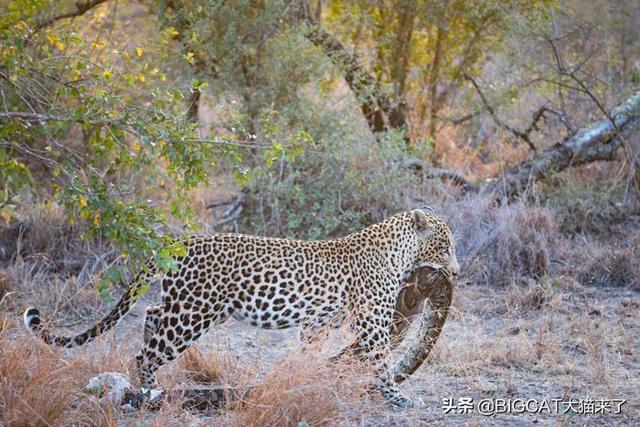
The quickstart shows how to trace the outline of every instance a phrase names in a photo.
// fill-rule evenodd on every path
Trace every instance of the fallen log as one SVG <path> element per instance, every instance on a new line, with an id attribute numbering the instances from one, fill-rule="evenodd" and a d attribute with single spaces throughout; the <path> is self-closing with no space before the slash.
<path id="1" fill-rule="evenodd" d="M 409 157 L 402 162 L 402 167 L 421 173 L 425 179 L 437 179 L 446 180 L 458 186 L 462 191 L 465 194 L 469 192 L 476 192 L 480 189 L 464 177 L 461 173 L 451 170 L 440 168 L 428 167 L 423 160 L 413 157 Z"/>
<path id="2" fill-rule="evenodd" d="M 497 201 L 509 200 L 521 194 L 527 189 L 531 182 L 546 178 L 552 173 L 561 171 L 569 167 L 576 166 L 600 160 L 613 160 L 618 149 L 623 143 L 625 134 L 636 124 L 640 123 L 640 90 L 617 107 L 606 117 L 581 129 L 566 140 L 558 143 L 547 149 L 530 159 L 510 169 L 495 181 L 485 186 L 482 191 L 487 194 L 494 194 Z"/>
<path id="3" fill-rule="evenodd" d="M 244 399 L 248 396 L 250 389 L 241 389 L 219 385 L 212 385 L 214 386 L 191 389 L 181 389 L 161 391 L 158 395 L 152 397 L 144 393 L 138 389 L 127 389 L 124 394 L 121 404 L 128 406 L 132 409 L 139 409 L 144 406 L 146 409 L 157 410 L 165 403 L 170 403 L 179 402 L 182 408 L 192 410 L 205 411 L 222 408 L 230 403 Z"/>

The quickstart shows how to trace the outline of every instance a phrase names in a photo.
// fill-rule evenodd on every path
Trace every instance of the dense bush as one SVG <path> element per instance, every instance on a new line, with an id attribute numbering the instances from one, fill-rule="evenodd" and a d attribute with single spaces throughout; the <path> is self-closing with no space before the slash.
<path id="1" fill-rule="evenodd" d="M 406 153 L 400 135 L 391 136 L 376 144 L 361 141 L 343 134 L 344 137 L 323 139 L 317 142 L 312 150 L 308 150 L 295 157 L 282 156 L 269 167 L 257 168 L 249 186 L 250 199 L 243 222 L 244 229 L 265 235 L 269 235 L 317 239 L 339 236 L 359 230 L 406 207 L 409 195 L 416 186 L 416 179 L 412 172 L 402 167 L 402 161 Z"/>

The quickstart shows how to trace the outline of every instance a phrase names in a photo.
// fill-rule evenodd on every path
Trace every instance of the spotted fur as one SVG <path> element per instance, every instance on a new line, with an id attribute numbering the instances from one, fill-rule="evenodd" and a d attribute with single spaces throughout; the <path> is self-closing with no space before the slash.
<path id="1" fill-rule="evenodd" d="M 433 213 L 419 210 L 397 214 L 357 233 L 336 240 L 308 241 L 259 237 L 237 234 L 217 234 L 205 237 L 194 236 L 183 239 L 188 255 L 177 259 L 178 268 L 165 274 L 162 280 L 162 304 L 147 309 L 144 327 L 144 348 L 136 355 L 135 364 L 143 387 L 149 388 L 155 385 L 155 373 L 161 366 L 174 359 L 214 325 L 222 323 L 232 315 L 264 328 L 285 328 L 300 324 L 303 337 L 312 336 L 314 330 L 338 319 L 348 318 L 357 335 L 356 352 L 375 367 L 379 380 L 377 385 L 386 399 L 402 406 L 408 402 L 399 392 L 390 374 L 386 360 L 389 351 L 390 331 L 396 299 L 401 286 L 416 269 L 427 266 L 444 272 L 448 275 L 459 273 L 453 237 L 447 225 Z M 115 325 L 131 307 L 142 289 L 157 272 L 151 261 L 134 279 L 126 292 L 107 316 L 86 331 L 74 337 L 55 336 L 42 324 L 38 310 L 31 308 L 27 309 L 24 316 L 27 327 L 49 344 L 67 347 L 75 347 L 89 342 Z"/>

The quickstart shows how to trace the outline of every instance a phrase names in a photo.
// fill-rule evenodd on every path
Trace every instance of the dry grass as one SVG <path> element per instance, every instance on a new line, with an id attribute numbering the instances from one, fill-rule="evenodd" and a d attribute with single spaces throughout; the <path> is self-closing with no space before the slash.
<path id="1" fill-rule="evenodd" d="M 78 409 L 79 393 L 87 377 L 88 367 L 86 361 L 81 358 L 66 359 L 60 351 L 36 342 L 30 337 L 12 338 L 4 333 L 0 338 L 0 414 L 2 414 L 2 424 L 6 426 L 51 425 L 62 425 L 72 422 L 78 425 L 104 425 L 110 415 L 110 409 L 98 410 L 94 409 L 90 415 Z"/>
<path id="2" fill-rule="evenodd" d="M 83 232 L 83 228 L 76 226 L 70 226 L 60 207 L 52 204 L 37 204 L 24 213 L 24 231 L 19 234 L 14 244 L 15 250 L 0 271 L 0 311 L 11 313 L 17 316 L 29 305 L 40 307 L 46 316 L 68 324 L 92 318 L 105 307 L 96 290 L 96 285 L 106 269 L 116 261 L 116 253 L 110 244 L 94 240 L 82 240 L 78 238 Z M 15 325 L 12 321 L 10 327 Z"/>
<path id="3" fill-rule="evenodd" d="M 465 287 L 457 289 L 454 305 L 458 315 L 447 322 L 441 339 L 434 350 L 427 370 L 423 369 L 416 380 L 431 383 L 431 388 L 427 393 L 439 399 L 446 397 L 472 396 L 478 399 L 489 396 L 524 398 L 592 398 L 625 399 L 629 402 L 620 416 L 601 416 L 596 424 L 636 425 L 640 401 L 637 397 L 640 384 L 636 377 L 639 336 L 637 315 L 630 314 L 638 302 L 637 296 L 625 297 L 626 292 L 622 290 L 615 294 L 608 290 L 583 287 L 572 280 L 560 277 L 523 285 L 512 285 L 503 289 L 493 289 L 490 294 L 478 287 Z M 504 416 L 501 423 L 516 425 L 528 424 L 531 420 L 522 416 L 510 420 Z M 483 422 L 483 417 L 475 416 L 457 417 L 458 422 Z M 456 418 L 439 415 L 438 420 L 456 424 Z M 596 422 L 585 417 L 576 416 L 579 424 Z M 505 302 L 512 304 L 506 309 Z"/>
<path id="4" fill-rule="evenodd" d="M 178 370 L 184 374 L 186 380 L 201 384 L 225 383 L 230 378 L 229 371 L 233 368 L 231 357 L 218 353 L 204 355 L 195 344 L 193 345 L 178 359 Z"/>
<path id="5" fill-rule="evenodd" d="M 75 351 L 65 352 L 59 349 L 47 346 L 24 334 L 0 334 L 0 424 L 7 426 L 49 425 L 108 426 L 139 424 L 150 425 L 182 425 L 199 419 L 182 408 L 179 401 L 163 406 L 159 412 L 153 413 L 143 410 L 133 414 L 126 414 L 108 401 L 99 402 L 95 397 L 83 394 L 82 389 L 91 377 L 103 372 L 126 372 L 126 358 L 131 352 L 120 342 L 110 338 L 109 345 L 105 347 L 103 342 L 95 344 L 103 347 L 102 351 Z"/>
<path id="6" fill-rule="evenodd" d="M 538 278 L 552 270 L 552 263 L 557 257 L 563 243 L 563 238 L 557 230 L 555 214 L 551 209 L 518 202 L 502 206 L 495 206 L 489 197 L 472 195 L 458 201 L 442 200 L 435 209 L 447 218 L 456 238 L 458 256 L 462 264 L 463 279 L 473 283 L 494 286 L 504 286 L 524 278 Z"/>
<path id="7" fill-rule="evenodd" d="M 358 405 L 360 413 L 365 411 L 367 398 L 366 387 L 372 380 L 367 370 L 362 364 L 353 360 L 344 360 L 334 363 L 327 361 L 326 352 L 311 348 L 303 352 L 295 352 L 276 364 L 252 389 L 248 397 L 234 406 L 229 421 L 232 426 L 297 426 L 304 425 L 315 426 L 336 425 L 343 421 L 348 408 Z"/>
<path id="8" fill-rule="evenodd" d="M 105 371 L 126 372 L 128 359 L 137 348 L 135 341 L 119 334 L 110 334 L 81 350 L 62 351 L 41 345 L 22 333 L 8 331 L 0 335 L 0 409 L 4 425 L 29 425 L 41 417 L 52 425 L 203 425 L 212 423 L 218 425 L 414 425 L 418 423 L 465 423 L 484 420 L 474 415 L 448 417 L 439 410 L 442 397 L 474 396 L 478 399 L 488 396 L 526 398 L 586 397 L 629 398 L 628 412 L 640 406 L 632 395 L 640 386 L 634 378 L 634 359 L 638 351 L 637 297 L 603 300 L 603 290 L 584 287 L 567 278 L 558 277 L 498 288 L 489 293 L 482 287 L 464 286 L 456 289 L 452 313 L 429 360 L 402 388 L 405 393 L 414 388 L 427 400 L 427 408 L 398 413 L 388 410 L 377 397 L 364 391 L 371 378 L 366 369 L 352 360 L 334 366 L 326 361 L 331 348 L 319 347 L 304 352 L 288 349 L 271 366 L 263 365 L 256 369 L 246 368 L 234 357 L 239 350 L 229 348 L 223 352 L 202 352 L 193 348 L 180 361 L 161 370 L 160 383 L 165 388 L 186 387 L 194 381 L 214 381 L 241 387 L 255 387 L 247 398 L 223 412 L 199 413 L 182 410 L 179 402 L 168 403 L 158 412 L 143 411 L 125 415 L 112 406 L 81 395 L 80 390 L 90 377 Z M 265 354 L 282 350 L 276 343 L 259 350 Z M 622 424 L 632 425 L 629 412 L 623 418 L 614 418 Z M 513 420 L 513 425 L 521 425 L 524 418 Z M 241 339 L 233 345 L 241 348 Z"/>
<path id="9" fill-rule="evenodd" d="M 628 286 L 633 289 L 640 289 L 640 233 L 635 232 L 629 240 L 628 246 L 624 247 L 617 243 L 609 243 L 591 242 L 581 245 L 577 242 L 571 250 L 574 263 L 566 269 L 572 271 L 578 281 L 584 284 L 598 286 Z"/>
<path id="10" fill-rule="evenodd" d="M 0 412 L 3 426 L 36 425 L 118 425 L 142 422 L 146 425 L 180 425 L 206 422 L 198 415 L 182 409 L 179 400 L 166 404 L 157 412 L 141 411 L 131 415 L 123 413 L 108 402 L 98 403 L 96 399 L 81 393 L 82 388 L 92 376 L 109 371 L 126 372 L 125 357 L 132 352 L 111 337 L 109 346 L 97 343 L 103 350 L 74 355 L 43 345 L 29 336 L 4 333 L 0 338 Z M 345 410 L 358 406 L 358 413 L 362 415 L 367 395 L 365 389 L 371 378 L 361 364 L 350 361 L 334 364 L 328 362 L 325 352 L 316 349 L 304 353 L 294 352 L 256 382 L 256 375 L 245 369 L 244 375 L 233 376 L 236 388 L 253 387 L 249 397 L 232 405 L 230 412 L 217 419 L 227 425 L 241 426 L 260 425 L 299 425 L 304 422 L 310 425 L 334 425 L 345 417 Z M 198 350 L 191 350 L 172 372 L 162 374 L 162 382 L 166 388 L 185 387 L 182 378 L 220 381 L 225 374 L 224 362 L 213 357 L 204 357 Z"/>
<path id="11" fill-rule="evenodd" d="M 0 358 L 2 362 L 0 366 L 0 410 L 3 424 L 8 426 L 31 425 L 34 421 L 49 425 L 60 424 L 70 407 L 70 398 L 82 385 L 75 376 L 64 375 L 64 371 L 73 371 L 73 364 L 64 364 L 61 358 L 53 357 L 42 353 L 42 348 L 31 342 L 24 340 L 18 343 L 12 342 L 5 338 L 0 343 Z"/>

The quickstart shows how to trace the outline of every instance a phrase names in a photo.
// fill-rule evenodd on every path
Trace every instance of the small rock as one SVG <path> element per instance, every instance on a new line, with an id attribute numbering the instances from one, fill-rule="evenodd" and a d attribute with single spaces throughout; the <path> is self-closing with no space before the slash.
<path id="1" fill-rule="evenodd" d="M 122 400 L 126 389 L 131 388 L 131 384 L 129 378 L 122 374 L 114 372 L 106 372 L 90 379 L 87 385 L 83 388 L 83 392 L 97 396 L 99 398 L 104 398 L 105 390 L 107 393 L 106 397 L 113 403 L 119 405 Z"/>
<path id="2" fill-rule="evenodd" d="M 152 400 L 152 401 L 161 396 L 164 394 L 164 390 L 162 389 L 151 389 L 149 393 L 150 400 Z"/>

